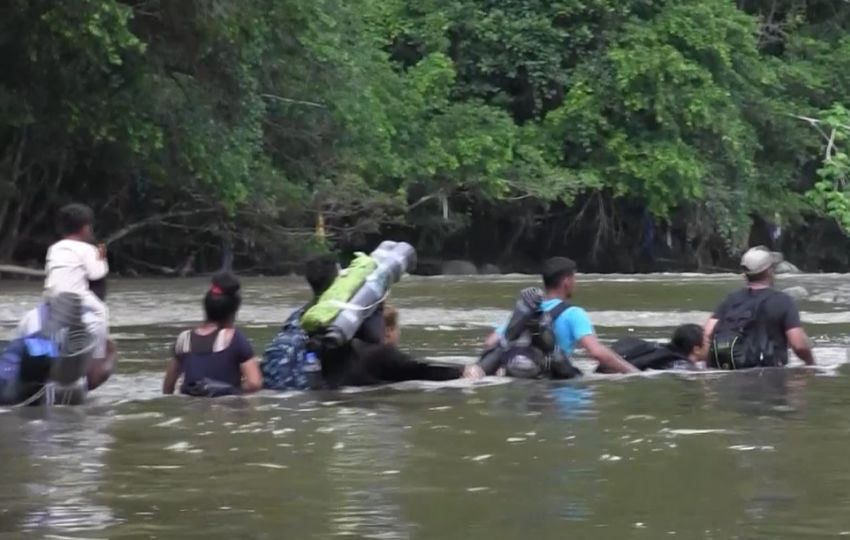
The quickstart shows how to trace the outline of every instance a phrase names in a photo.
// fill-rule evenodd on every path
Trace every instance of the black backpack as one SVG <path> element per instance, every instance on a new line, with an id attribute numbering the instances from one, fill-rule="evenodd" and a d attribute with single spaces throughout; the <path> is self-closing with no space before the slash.
<path id="1" fill-rule="evenodd" d="M 659 344 L 632 337 L 627 337 L 618 340 L 611 345 L 611 349 L 636 368 L 643 371 L 648 369 L 659 370 L 669 369 L 677 362 L 681 361 L 688 362 L 687 358 L 671 350 L 667 347 Z M 597 372 L 607 372 L 601 365 Z"/>
<path id="2" fill-rule="evenodd" d="M 708 362 L 709 366 L 717 369 L 732 370 L 760 367 L 772 367 L 778 365 L 775 345 L 770 337 L 765 323 L 760 314 L 766 301 L 775 295 L 775 291 L 770 290 L 760 295 L 754 295 L 750 292 L 740 300 L 726 307 L 720 315 L 711 341 Z"/>
<path id="3" fill-rule="evenodd" d="M 543 301 L 543 292 L 538 288 L 528 288 L 521 291 L 504 332 L 504 338 L 507 343 L 512 343 L 525 334 L 530 335 L 531 339 L 531 346 L 541 351 L 545 356 L 554 352 L 556 348 L 556 342 L 554 334 L 553 322 L 564 313 L 572 305 L 563 301 L 553 309 L 549 311 L 542 310 L 541 305 Z"/>
<path id="4" fill-rule="evenodd" d="M 562 301 L 559 305 L 548 311 L 539 310 L 536 316 L 529 324 L 528 329 L 531 333 L 532 338 L 531 345 L 546 355 L 550 355 L 556 351 L 557 347 L 557 343 L 554 330 L 555 321 L 568 309 L 573 306 L 567 302 Z"/>
<path id="5" fill-rule="evenodd" d="M 527 289 L 522 292 L 504 333 L 504 342 L 483 352 L 478 364 L 488 375 L 495 373 L 499 367 L 505 367 L 511 377 L 534 378 L 546 374 L 557 379 L 565 379 L 581 375 L 565 355 L 558 351 L 554 328 L 555 321 L 572 305 L 563 301 L 551 310 L 545 311 L 541 309 L 542 295 L 538 289 Z M 525 333 L 530 334 L 530 344 L 526 346 L 516 346 L 515 341 Z"/>

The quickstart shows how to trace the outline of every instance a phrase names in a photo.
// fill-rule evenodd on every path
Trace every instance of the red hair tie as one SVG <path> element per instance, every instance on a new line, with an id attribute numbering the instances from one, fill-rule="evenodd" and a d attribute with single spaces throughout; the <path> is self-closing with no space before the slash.
<path id="1" fill-rule="evenodd" d="M 221 288 L 217 285 L 213 284 L 211 288 L 210 289 L 211 294 L 216 296 L 219 295 L 223 294 L 223 292 Z"/>

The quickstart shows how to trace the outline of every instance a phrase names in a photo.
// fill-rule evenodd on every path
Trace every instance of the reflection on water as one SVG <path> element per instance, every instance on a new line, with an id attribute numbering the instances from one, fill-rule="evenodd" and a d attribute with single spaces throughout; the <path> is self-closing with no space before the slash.
<path id="1" fill-rule="evenodd" d="M 159 396 L 161 373 L 177 324 L 195 317 L 203 281 L 118 282 L 115 287 L 116 336 L 123 355 L 120 371 L 84 408 L 0 411 L 0 538 L 263 538 L 487 539 L 638 538 L 781 539 L 842 536 L 850 533 L 845 456 L 850 445 L 850 399 L 846 361 L 849 304 L 841 276 L 802 277 L 790 281 L 810 289 L 816 300 L 803 303 L 819 359 L 827 359 L 829 370 L 793 369 L 731 374 L 660 374 L 630 377 L 590 377 L 570 384 L 492 379 L 479 383 L 406 383 L 387 388 L 312 395 L 295 393 L 209 401 Z M 406 342 L 421 356 L 470 360 L 489 323 L 499 320 L 516 289 L 530 280 L 516 276 L 484 282 L 464 279 L 410 280 L 394 291 L 393 303 L 402 307 Z M 681 321 L 698 322 L 735 279 L 694 276 L 586 278 L 578 300 L 589 308 L 605 340 L 629 333 L 661 340 Z M 247 282 L 244 321 L 259 350 L 289 306 L 297 305 L 307 293 L 295 281 L 260 278 Z M 0 296 L 0 321 L 11 321 L 37 298 L 35 285 L 4 286 Z M 593 364 L 580 360 L 579 365 L 591 372 Z"/>
<path id="2" fill-rule="evenodd" d="M 105 431 L 109 424 L 108 417 L 90 417 L 84 411 L 71 408 L 58 408 L 50 411 L 31 409 L 0 417 L 0 431 L 3 435 L 3 450 L 0 460 L 3 464 L 4 476 L 23 475 L 18 484 L 20 491 L 7 498 L 5 506 L 10 510 L 4 520 L 19 530 L 42 534 L 78 533 L 102 530 L 115 523 L 111 508 L 97 503 L 96 496 L 105 465 L 103 458 L 113 440 Z M 4 486 L 4 491 L 12 486 Z"/>
<path id="3" fill-rule="evenodd" d="M 411 427 L 400 425 L 398 416 L 391 410 L 377 411 L 367 411 L 350 408 L 341 408 L 336 411 L 337 418 L 330 429 L 336 441 L 333 446 L 327 473 L 334 478 L 341 501 L 331 512 L 332 534 L 338 536 L 352 536 L 358 538 L 393 539 L 411 539 L 412 525 L 403 517 L 403 510 L 395 500 L 393 494 L 399 491 L 399 476 L 403 466 L 403 455 L 410 446 L 405 439 L 405 431 Z"/>

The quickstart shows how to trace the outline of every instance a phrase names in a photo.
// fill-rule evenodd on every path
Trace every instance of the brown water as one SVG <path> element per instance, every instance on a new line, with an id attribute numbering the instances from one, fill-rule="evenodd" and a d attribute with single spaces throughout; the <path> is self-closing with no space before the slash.
<path id="1" fill-rule="evenodd" d="M 824 369 L 795 368 L 757 373 L 591 377 L 573 383 L 511 382 L 501 379 L 440 385 L 413 383 L 365 391 L 328 394 L 271 394 L 214 401 L 158 396 L 168 346 L 180 327 L 197 316 L 204 281 L 130 281 L 113 283 L 109 303 L 122 357 L 118 374 L 83 407 L 0 411 L 0 538 L 291 538 L 466 539 L 657 538 L 756 539 L 833 538 L 850 534 L 850 468 L 845 462 L 850 441 L 850 378 L 844 365 L 850 327 L 850 287 L 845 276 L 800 276 L 781 284 L 806 286 L 814 298 L 800 305 Z M 392 301 L 402 309 L 405 343 L 423 357 L 469 361 L 489 325 L 500 322 L 515 293 L 529 278 L 494 279 L 408 279 L 394 290 Z M 628 334 L 661 339 L 676 323 L 701 322 L 721 294 L 738 285 L 734 277 L 676 276 L 584 276 L 576 301 L 587 307 L 604 340 Z M 298 281 L 279 279 L 247 280 L 242 321 L 260 350 L 280 320 L 307 295 Z M 13 321 L 38 299 L 35 285 L 0 282 L 0 339 L 7 337 Z"/>

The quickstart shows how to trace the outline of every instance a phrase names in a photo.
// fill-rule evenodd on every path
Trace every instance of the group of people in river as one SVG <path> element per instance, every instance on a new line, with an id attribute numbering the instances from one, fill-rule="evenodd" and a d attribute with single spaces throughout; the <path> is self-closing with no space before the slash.
<path id="1" fill-rule="evenodd" d="M 178 388 L 182 394 L 211 397 L 255 392 L 262 389 L 328 389 L 415 380 L 446 380 L 501 375 L 522 378 L 571 379 L 583 374 L 571 361 L 577 347 L 598 362 L 599 373 L 630 373 L 648 369 L 661 370 L 741 369 L 786 366 L 789 346 L 806 365 L 815 361 L 794 300 L 773 287 L 775 268 L 782 256 L 760 246 L 749 249 L 740 260 L 747 285 L 724 299 L 703 326 L 689 323 L 678 327 L 667 345 L 628 336 L 607 346 L 598 339 L 588 313 L 572 301 L 577 283 L 577 264 L 563 256 L 549 259 L 541 266 L 542 288 L 523 289 L 509 318 L 486 338 L 480 360 L 468 365 L 444 365 L 417 360 L 400 349 L 400 313 L 382 300 L 372 305 L 351 339 L 332 343 L 302 326 L 304 316 L 340 278 L 340 267 L 334 255 L 320 255 L 306 262 L 304 276 L 312 291 L 312 298 L 289 316 L 262 356 L 257 355 L 247 336 L 235 324 L 242 301 L 239 278 L 230 273 L 216 274 L 203 298 L 204 323 L 179 333 L 164 375 L 163 394 L 173 394 Z M 63 207 L 58 218 L 62 237 L 47 252 L 44 301 L 24 316 L 15 338 L 0 357 L 0 403 L 16 403 L 30 399 L 50 380 L 69 385 L 82 377 L 84 389 L 93 389 L 106 381 L 114 368 L 115 348 L 108 334 L 105 278 L 109 271 L 104 247 L 93 245 L 93 213 L 87 206 L 74 204 Z M 85 336 L 83 344 L 74 344 L 72 335 Z"/>
<path id="2" fill-rule="evenodd" d="M 304 274 L 313 292 L 310 302 L 293 312 L 261 359 L 255 355 L 245 336 L 234 326 L 240 302 L 238 279 L 228 273 L 215 276 L 203 300 L 207 319 L 200 327 L 180 333 L 166 374 L 163 392 L 174 393 L 179 376 L 183 377 L 181 392 L 198 396 L 253 392 L 265 387 L 279 390 L 371 385 L 412 380 L 440 381 L 500 374 L 520 378 L 570 379 L 582 375 L 570 360 L 578 346 L 598 362 L 599 373 L 629 373 L 648 369 L 663 370 L 739 369 L 786 366 L 789 346 L 807 365 L 815 362 L 793 298 L 773 288 L 774 268 L 781 258 L 761 246 L 748 251 L 741 262 L 748 285 L 728 296 L 713 313 L 705 325 L 685 324 L 676 328 L 669 343 L 663 345 L 631 337 L 615 341 L 609 348 L 598 339 L 587 311 L 571 302 L 577 281 L 576 263 L 560 256 L 545 261 L 542 271 L 543 288 L 523 289 L 508 322 L 496 328 L 486 340 L 484 353 L 477 362 L 465 366 L 433 364 L 417 360 L 399 349 L 399 312 L 381 302 L 372 314 L 364 320 L 351 342 L 329 348 L 314 340 L 297 325 L 302 316 L 336 280 L 340 270 L 334 255 L 322 255 L 307 262 Z M 307 380 L 312 357 L 317 376 L 314 382 Z M 290 346 L 278 347 L 274 344 L 286 343 Z"/>

